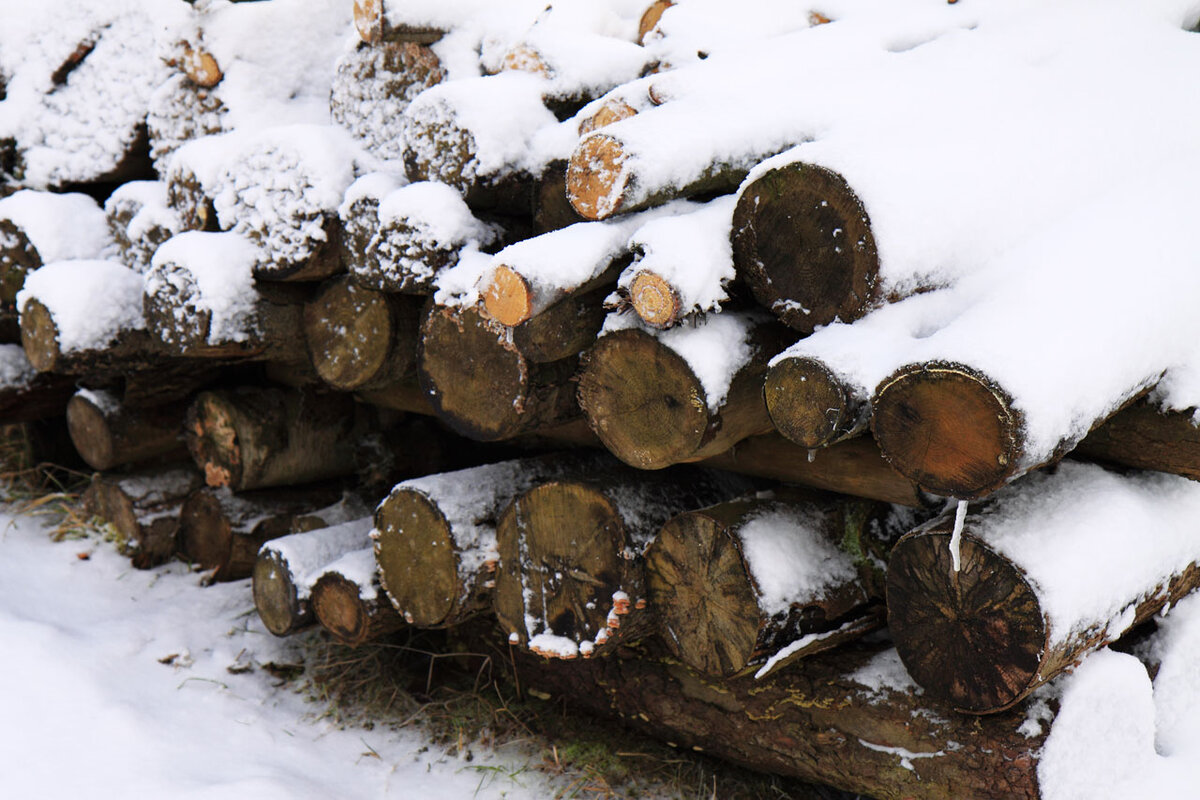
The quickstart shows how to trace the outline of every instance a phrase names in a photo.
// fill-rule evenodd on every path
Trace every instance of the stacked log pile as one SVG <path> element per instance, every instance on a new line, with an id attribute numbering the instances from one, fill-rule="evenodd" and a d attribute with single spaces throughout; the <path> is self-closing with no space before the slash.
<path id="1" fill-rule="evenodd" d="M 486 617 L 521 682 L 744 764 L 883 798 L 1042 797 L 1037 770 L 1070 669 L 1200 585 L 1194 506 L 1200 502 L 1196 324 L 1185 302 L 1200 274 L 1189 231 L 1198 210 L 1194 120 L 1163 95 L 1183 96 L 1196 42 L 1151 13 L 1129 25 L 1163 52 L 1149 67 L 1164 94 L 1116 80 L 1104 91 L 1074 91 L 1084 73 L 1119 74 L 1085 43 L 1047 60 L 1011 56 L 1032 21 L 906 1 L 894 16 L 753 2 L 734 15 L 709 2 L 593 3 L 361 0 L 171 3 L 148 31 L 133 0 L 100 14 L 65 0 L 69 21 L 33 55 L 0 38 L 0 424 L 60 424 L 95 474 L 86 503 L 117 531 L 139 569 L 183 556 L 210 580 L 250 580 L 263 626 L 280 637 L 319 625 L 351 647 L 412 627 L 443 628 Z M 1113 165 L 1103 171 L 1072 151 L 1097 130 Z M 96 107 L 122 91 L 121 112 L 75 145 Z M 1138 115 L 1163 130 L 1149 147 Z M 1135 263 L 1138 275 L 1116 287 L 1111 276 Z M 1035 108 L 1064 121 L 1052 137 Z M 1088 25 L 1126 24 L 1105 11 Z"/>

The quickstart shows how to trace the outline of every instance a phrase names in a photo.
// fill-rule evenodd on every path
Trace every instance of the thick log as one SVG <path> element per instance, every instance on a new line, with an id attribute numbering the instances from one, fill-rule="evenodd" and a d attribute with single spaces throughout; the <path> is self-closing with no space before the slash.
<path id="1" fill-rule="evenodd" d="M 581 455 L 522 459 L 408 480 L 397 485 L 375 511 L 375 552 L 381 582 L 393 606 L 412 624 L 422 628 L 451 626 L 489 607 L 498 558 L 495 527 L 500 514 L 519 493 L 583 464 L 600 464 L 601 457 Z"/>
<path id="2" fill-rule="evenodd" d="M 129 408 L 114 394 L 104 391 L 80 390 L 67 403 L 66 418 L 72 442 L 85 462 L 95 470 L 107 470 L 119 466 L 157 460 L 177 461 L 187 459 L 187 451 L 182 439 L 187 404 L 182 402 L 151 408 Z"/>
<path id="3" fill-rule="evenodd" d="M 258 552 L 252 575 L 252 592 L 257 612 L 267 630 L 277 636 L 286 636 L 303 629 L 317 621 L 310 602 L 312 586 L 324 572 L 325 568 L 346 554 L 369 546 L 372 521 L 369 516 L 339 523 L 331 516 L 328 526 L 290 534 L 267 542 Z M 311 515 L 292 527 L 307 527 L 314 522 Z"/>
<path id="4" fill-rule="evenodd" d="M 104 207 L 110 230 L 122 263 L 139 273 L 148 271 L 154 254 L 159 246 L 183 230 L 182 221 L 168 204 L 166 183 L 160 181 L 130 181 L 112 193 L 106 201 Z"/>
<path id="5" fill-rule="evenodd" d="M 1167 608 L 1200 585 L 1200 550 L 1194 536 L 1195 509 L 1200 506 L 1200 491 L 1185 478 L 1151 473 L 1121 477 L 1091 465 L 1063 463 L 1055 474 L 1037 473 L 999 493 L 984 513 L 967 517 L 956 542 L 954 512 L 911 531 L 894 546 L 887 573 L 889 626 L 908 671 L 930 696 L 970 713 L 990 713 L 1011 707 L 1036 687 L 1077 663 L 1086 653 L 1115 640 L 1127 630 Z"/>
<path id="6" fill-rule="evenodd" d="M 882 558 L 888 549 L 878 525 L 884 512 L 881 504 L 813 493 L 792 492 L 781 496 L 746 498 L 679 514 L 666 523 L 644 553 L 650 606 L 657 619 L 661 639 L 675 657 L 699 673 L 725 678 L 755 667 L 758 678 L 793 662 L 852 640 L 884 625 Z"/>
<path id="7" fill-rule="evenodd" d="M 548 658 L 574 659 L 607 653 L 655 632 L 653 609 L 648 607 L 642 552 L 661 526 L 674 514 L 742 494 L 750 489 L 749 482 L 731 475 L 687 468 L 647 475 L 612 464 L 541 484 L 518 495 L 500 517 L 496 532 L 500 563 L 494 599 L 495 614 L 510 641 Z"/>
<path id="8" fill-rule="evenodd" d="M 664 12 L 675 4 L 674 0 L 655 0 L 645 10 L 639 20 L 637 43 L 644 45 L 648 37 L 655 29 Z"/>
<path id="9" fill-rule="evenodd" d="M 388 13 L 393 5 L 403 5 L 392 0 L 354 0 L 353 15 L 356 30 L 364 43 L 371 45 L 378 45 L 385 42 L 408 42 L 427 45 L 435 43 L 445 35 L 445 31 L 439 28 L 425 25 L 411 25 L 392 18 Z"/>
<path id="10" fill-rule="evenodd" d="M 312 365 L 321 379 L 334 388 L 345 391 L 378 389 L 415 375 L 417 342 L 421 311 L 421 299 L 365 289 L 344 276 L 332 279 L 321 287 L 313 300 L 304 306 L 304 332 Z"/>
<path id="11" fill-rule="evenodd" d="M 744 438 L 773 430 L 762 397 L 762 384 L 768 358 L 779 346 L 781 331 L 757 315 L 731 312 L 708 317 L 701 325 L 654 334 L 636 327 L 605 333 L 587 354 L 579 377 L 579 402 L 591 425 L 606 447 L 623 461 L 641 469 L 656 469 L 676 463 L 696 461 L 720 454 Z M 706 359 L 723 352 L 736 354 L 723 365 L 720 383 L 713 381 L 704 366 L 694 367 L 684 354 L 702 353 Z"/>
<path id="12" fill-rule="evenodd" d="M 503 439 L 539 428 L 561 424 L 579 415 L 572 379 L 579 359 L 573 356 L 542 363 L 534 362 L 519 346 L 510 330 L 497 322 L 483 318 L 477 310 L 433 306 L 424 320 L 418 354 L 418 377 L 439 418 L 461 435 L 484 441 Z M 579 337 L 563 336 L 570 341 Z"/>
<path id="13" fill-rule="evenodd" d="M 179 541 L 182 554 L 198 568 L 206 572 L 213 581 L 238 580 L 252 576 L 260 549 L 266 542 L 293 533 L 296 518 L 310 514 L 334 501 L 339 491 L 336 487 L 309 486 L 304 488 L 258 491 L 235 496 L 228 488 L 203 487 L 191 493 L 183 503 L 180 513 Z"/>
<path id="14" fill-rule="evenodd" d="M 234 390 L 214 390 L 200 393 L 188 411 L 186 428 L 188 449 L 210 486 L 231 488 L 237 491 L 256 488 L 292 485 L 350 474 L 355 468 L 356 443 L 376 425 L 375 415 L 347 395 L 298 390 L 245 387 Z"/>
<path id="15" fill-rule="evenodd" d="M 311 589 L 311 605 L 319 623 L 342 644 L 353 647 L 378 639 L 405 627 L 406 621 L 392 605 L 379 586 L 373 549 L 369 544 L 364 548 L 348 553 L 326 567 Z"/>
<path id="16" fill-rule="evenodd" d="M 182 467 L 168 470 L 156 469 L 125 475 L 107 475 L 96 473 L 82 499 L 85 511 L 104 520 L 115 529 L 135 568 L 147 569 L 168 561 L 179 552 L 178 532 L 181 509 L 186 497 L 202 485 L 202 477 L 193 467 Z"/>

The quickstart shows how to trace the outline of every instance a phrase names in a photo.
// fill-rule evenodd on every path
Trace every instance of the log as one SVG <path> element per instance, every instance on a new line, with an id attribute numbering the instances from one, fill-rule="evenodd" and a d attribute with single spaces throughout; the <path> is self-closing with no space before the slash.
<path id="1" fill-rule="evenodd" d="M 764 383 L 764 397 L 775 428 L 788 439 L 805 448 L 819 448 L 860 435 L 867 430 L 870 419 L 869 397 L 861 395 L 854 384 L 844 380 L 818 359 L 796 356 L 772 364 Z"/>
<path id="2" fill-rule="evenodd" d="M 405 618 L 399 614 L 379 587 L 373 548 L 369 546 L 346 554 L 326 567 L 311 589 L 311 605 L 318 621 L 341 644 L 354 647 L 379 639 L 406 626 Z"/>
<path id="3" fill-rule="evenodd" d="M 507 438 L 539 428 L 561 424 L 579 415 L 571 382 L 579 359 L 573 356 L 543 363 L 534 362 L 522 350 L 507 327 L 483 318 L 477 310 L 433 306 L 424 319 L 418 353 L 418 374 L 421 386 L 429 398 L 438 417 L 455 431 L 469 438 L 490 441 Z"/>
<path id="4" fill-rule="evenodd" d="M 191 493 L 183 503 L 180 514 L 179 540 L 182 554 L 212 581 L 229 581 L 252 577 L 261 545 L 293 532 L 294 519 L 328 505 L 339 493 L 335 487 L 309 486 L 284 490 L 255 491 L 236 496 L 227 488 L 203 487 Z"/>
<path id="5" fill-rule="evenodd" d="M 167 187 L 163 181 L 132 181 L 121 186 L 106 200 L 104 208 L 111 233 L 122 263 L 140 274 L 148 271 L 154 254 L 159 246 L 183 230 L 182 222 L 167 201 Z"/>
<path id="6" fill-rule="evenodd" d="M 316 622 L 310 601 L 312 586 L 323 573 L 326 567 L 347 553 L 370 546 L 371 517 L 361 518 L 291 534 L 266 542 L 258 552 L 252 574 L 252 592 L 256 610 L 266 629 L 275 636 L 288 636 Z"/>
<path id="7" fill-rule="evenodd" d="M 701 460 L 722 453 L 744 438 L 773 430 L 761 394 L 768 356 L 778 348 L 781 332 L 756 313 L 730 312 L 709 317 L 700 325 L 655 334 L 632 326 L 604 333 L 587 354 L 579 376 L 579 403 L 594 431 L 609 450 L 626 463 L 642 469 L 656 469 L 677 463 Z M 722 352 L 732 356 L 719 362 L 720 380 L 713 380 L 707 359 L 723 359 Z M 695 364 L 684 354 L 702 354 Z M 617 318 L 615 325 L 627 324 Z"/>
<path id="8" fill-rule="evenodd" d="M 1195 480 L 1200 480 L 1200 432 L 1193 421 L 1194 415 L 1191 411 L 1179 412 L 1162 411 L 1145 399 L 1123 409 L 1092 430 L 1072 452 L 1072 456 L 1142 469 L 1156 470 L 1183 476 Z"/>
<path id="9" fill-rule="evenodd" d="M 313 300 L 304 306 L 304 333 L 313 367 L 322 380 L 333 388 L 345 391 L 378 389 L 415 375 L 417 342 L 421 311 L 419 299 L 375 291 L 361 287 L 345 276 L 332 279 L 321 286 Z"/>
<path id="10" fill-rule="evenodd" d="M 884 625 L 882 558 L 889 548 L 878 526 L 884 514 L 881 504 L 810 492 L 790 492 L 783 495 L 739 499 L 697 510 L 689 510 L 670 519 L 645 551 L 646 579 L 650 606 L 657 618 L 660 638 L 673 656 L 698 673 L 727 678 L 753 668 L 759 678 L 798 660 L 853 640 Z"/>
<path id="11" fill-rule="evenodd" d="M 500 514 L 519 493 L 581 465 L 601 463 L 598 456 L 574 455 L 513 460 L 408 480 L 397 485 L 375 511 L 375 554 L 382 585 L 392 604 L 410 624 L 423 628 L 451 626 L 489 608 L 499 555 L 496 546 L 496 525 Z"/>
<path id="12" fill-rule="evenodd" d="M 533 200 L 533 220 L 532 235 L 536 236 L 563 228 L 584 221 L 569 203 L 565 193 L 567 163 L 565 159 L 557 159 L 549 163 L 536 184 Z"/>
<path id="13" fill-rule="evenodd" d="M 427 45 L 435 43 L 445 35 L 445 31 L 436 27 L 418 24 L 412 25 L 396 20 L 390 13 L 393 5 L 403 6 L 391 0 L 354 0 L 353 13 L 355 27 L 363 42 L 370 45 L 377 45 L 387 42 L 408 42 Z"/>
<path id="14" fill-rule="evenodd" d="M 168 177 L 170 157 L 183 145 L 196 139 L 220 133 L 224 130 L 228 110 L 218 93 L 197 86 L 182 74 L 175 74 L 157 88 L 151 96 L 146 120 L 151 157 L 158 175 Z M 182 199 L 176 188 L 176 199 Z"/>
<path id="15" fill-rule="evenodd" d="M 688 468 L 647 475 L 611 463 L 542 483 L 518 495 L 501 515 L 496 532 L 500 563 L 493 604 L 500 626 L 511 642 L 548 658 L 572 659 L 600 656 L 655 632 L 654 609 L 648 607 L 642 552 L 661 526 L 674 514 L 742 494 L 750 489 L 750 483 L 732 475 Z"/>
<path id="16" fill-rule="evenodd" d="M 103 471 L 114 467 L 151 461 L 179 461 L 187 458 L 187 451 L 183 441 L 183 431 L 187 404 L 180 402 L 154 408 L 129 408 L 110 392 L 83 389 L 76 393 L 67 403 L 66 418 L 72 442 L 82 458 L 93 469 Z"/>
<path id="17" fill-rule="evenodd" d="M 181 508 L 186 497 L 202 485 L 202 476 L 193 468 L 188 466 L 164 470 L 160 468 L 123 475 L 96 474 L 82 497 L 85 512 L 106 521 L 115 530 L 123 552 L 130 556 L 133 566 L 138 569 L 148 569 L 172 559 L 179 551 L 178 533 Z"/>
<path id="18" fill-rule="evenodd" d="M 437 57 L 429 47 L 410 42 L 384 42 L 374 46 L 363 43 L 344 55 L 338 63 L 330 97 L 330 114 L 333 121 L 350 132 L 368 152 L 383 161 L 399 163 L 403 156 L 403 138 L 399 123 L 400 115 L 416 95 L 443 80 L 446 74 Z"/>
<path id="19" fill-rule="evenodd" d="M 1062 463 L 1055 474 L 1037 473 L 997 494 L 984 513 L 966 517 L 957 548 L 954 539 L 955 515 L 952 511 L 904 536 L 893 548 L 887 575 L 889 626 L 907 670 L 930 696 L 968 713 L 991 713 L 1011 707 L 1036 687 L 1077 663 L 1086 653 L 1111 642 L 1133 626 L 1163 611 L 1200 585 L 1200 552 L 1194 536 L 1195 509 L 1200 507 L 1200 490 L 1185 478 L 1157 473 L 1118 476 L 1093 465 Z"/>
<path id="20" fill-rule="evenodd" d="M 356 443 L 376 425 L 376 416 L 347 395 L 300 390 L 246 387 L 233 390 L 201 391 L 187 413 L 186 434 L 188 449 L 211 487 L 229 487 L 236 491 L 266 487 L 291 485 L 347 475 L 355 469 Z"/>
<path id="21" fill-rule="evenodd" d="M 180 52 L 178 65 L 189 79 L 198 86 L 204 88 L 211 88 L 216 86 L 224 76 L 215 56 L 210 52 L 199 42 L 181 42 L 180 47 Z"/>
<path id="22" fill-rule="evenodd" d="M 14 344 L 0 344 L 0 424 L 10 425 L 57 417 L 64 414 L 67 403 L 76 391 L 75 379 L 68 376 L 38 372 L 29 362 L 22 347 Z"/>
<path id="23" fill-rule="evenodd" d="M 648 37 L 655 29 L 664 12 L 675 4 L 674 0 L 655 0 L 645 10 L 639 20 L 637 41 L 644 46 Z"/>

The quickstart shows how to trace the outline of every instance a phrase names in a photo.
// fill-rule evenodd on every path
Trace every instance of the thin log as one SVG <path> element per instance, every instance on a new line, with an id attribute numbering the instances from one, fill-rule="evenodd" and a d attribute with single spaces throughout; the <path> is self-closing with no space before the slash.
<path id="1" fill-rule="evenodd" d="M 985 513 L 967 517 L 956 544 L 954 511 L 903 536 L 893 549 L 886 578 L 890 629 L 908 671 L 930 696 L 970 713 L 991 713 L 1011 707 L 1038 686 L 1078 662 L 1086 653 L 1112 642 L 1129 629 L 1175 603 L 1200 585 L 1200 550 L 1194 539 L 1194 508 L 1200 507 L 1200 490 L 1182 477 L 1151 473 L 1121 477 L 1091 465 L 1063 463 L 1055 474 L 1037 473 L 999 493 Z"/>
<path id="2" fill-rule="evenodd" d="M 888 551 L 876 528 L 883 511 L 881 504 L 798 490 L 781 496 L 740 499 L 677 515 L 667 522 L 645 552 L 649 604 L 657 617 L 660 638 L 675 657 L 699 673 L 726 678 L 754 667 L 760 677 L 795 661 L 851 641 L 884 625 L 883 573 L 874 560 Z"/>
<path id="3" fill-rule="evenodd" d="M 221 81 L 224 76 L 215 56 L 199 43 L 183 42 L 181 48 L 179 66 L 189 79 L 199 87 L 208 88 L 214 87 Z"/>
<path id="4" fill-rule="evenodd" d="M 188 411 L 186 428 L 188 449 L 210 486 L 231 488 L 238 491 L 263 487 L 291 485 L 350 474 L 354 470 L 356 443 L 375 425 L 375 416 L 347 395 L 308 391 L 247 387 L 234 390 L 214 390 L 200 393 Z"/>
<path id="5" fill-rule="evenodd" d="M 548 658 L 574 659 L 601 655 L 655 632 L 654 610 L 648 607 L 642 552 L 664 522 L 676 513 L 745 493 L 751 484 L 732 475 L 685 468 L 649 476 L 612 464 L 541 484 L 518 495 L 500 517 L 496 532 L 501 567 L 496 579 L 494 607 L 502 629 L 510 641 Z"/>
<path id="6" fill-rule="evenodd" d="M 326 567 L 311 589 L 311 605 L 319 623 L 342 644 L 353 647 L 381 638 L 406 626 L 405 619 L 392 605 L 379 586 L 373 547 L 369 546 L 346 554 Z"/>
<path id="7" fill-rule="evenodd" d="M 67 403 L 66 418 L 72 441 L 83 460 L 95 470 L 107 470 L 119 466 L 156 460 L 176 461 L 188 458 L 183 439 L 183 428 L 187 405 L 183 402 L 152 408 L 128 408 L 117 396 L 105 391 L 80 390 Z"/>
<path id="8" fill-rule="evenodd" d="M 104 520 L 115 529 L 135 568 L 148 569 L 170 560 L 179 552 L 178 532 L 181 508 L 186 497 L 202 485 L 202 476 L 191 466 L 167 470 L 157 469 L 125 475 L 107 475 L 96 473 L 82 499 L 85 511 Z"/>

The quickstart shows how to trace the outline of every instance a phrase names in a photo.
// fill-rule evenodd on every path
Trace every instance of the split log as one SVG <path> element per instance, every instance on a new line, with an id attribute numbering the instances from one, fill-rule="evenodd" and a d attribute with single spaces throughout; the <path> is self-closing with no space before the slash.
<path id="1" fill-rule="evenodd" d="M 539 428 L 561 424 L 579 415 L 572 380 L 579 358 L 571 356 L 548 362 L 534 362 L 517 342 L 517 336 L 498 322 L 483 318 L 476 309 L 433 306 L 423 322 L 418 355 L 418 378 L 438 417 L 459 434 L 482 441 L 504 439 Z M 593 322 L 575 317 L 561 333 L 563 341 L 576 342 L 585 337 L 572 335 Z M 534 327 L 534 319 L 524 324 Z"/>
<path id="2" fill-rule="evenodd" d="M 312 586 L 328 566 L 347 553 L 370 546 L 371 517 L 338 523 L 332 521 L 328 526 L 291 534 L 266 542 L 258 552 L 252 575 L 252 591 L 256 610 L 266 629 L 276 636 L 286 636 L 303 629 L 316 621 L 310 602 Z"/>
<path id="3" fill-rule="evenodd" d="M 377 45 L 387 42 L 409 42 L 428 45 L 438 42 L 446 33 L 441 27 L 415 22 L 405 22 L 402 17 L 404 5 L 393 0 L 354 0 L 353 13 L 355 27 L 363 42 L 370 45 Z"/>
<path id="4" fill-rule="evenodd" d="M 1155 473 L 1115 475 L 1095 466 L 1063 462 L 1055 474 L 1037 473 L 999 493 L 983 513 L 966 517 L 958 542 L 954 534 L 955 514 L 950 512 L 903 537 L 894 547 L 887 572 L 889 626 L 907 670 L 930 696 L 970 713 L 989 713 L 1009 708 L 1042 683 L 1078 662 L 1087 652 L 1114 641 L 1128 629 L 1171 606 L 1200 584 L 1200 549 L 1196 542 L 1194 521 L 1200 508 L 1200 490 L 1185 478 Z"/>
<path id="5" fill-rule="evenodd" d="M 198 87 L 182 74 L 176 74 L 159 86 L 151 96 L 147 117 L 147 126 L 151 156 L 156 170 L 162 176 L 167 176 L 171 157 L 183 144 L 203 137 L 221 133 L 225 128 L 228 110 L 217 92 Z M 201 226 L 190 226 L 200 230 Z"/>
<path id="6" fill-rule="evenodd" d="M 321 379 L 334 388 L 345 391 L 378 389 L 415 375 L 417 340 L 421 312 L 419 299 L 375 291 L 359 286 L 345 276 L 332 279 L 319 289 L 315 298 L 304 306 L 304 332 L 312 365 Z"/>
<path id="7" fill-rule="evenodd" d="M 782 332 L 758 313 L 732 312 L 709 316 L 695 327 L 682 327 L 655 334 L 632 326 L 611 315 L 604 334 L 587 354 L 579 379 L 579 402 L 591 426 L 608 449 L 628 464 L 643 469 L 657 469 L 676 463 L 701 460 L 722 453 L 742 439 L 773 430 L 762 397 L 762 383 L 769 354 L 777 350 Z"/>
<path id="8" fill-rule="evenodd" d="M 756 668 L 756 679 L 806 657 L 852 641 L 885 624 L 883 565 L 889 546 L 882 524 L 885 510 L 881 504 L 810 492 L 793 491 L 777 496 L 746 498 L 679 514 L 666 523 L 645 552 L 648 595 L 662 641 L 674 656 L 698 673 L 726 678 Z"/>
<path id="9" fill-rule="evenodd" d="M 104 520 L 114 528 L 135 569 L 148 569 L 168 561 L 179 552 L 178 532 L 181 509 L 186 497 L 202 485 L 202 476 L 192 467 L 182 467 L 168 470 L 157 469 L 125 475 L 107 475 L 96 473 L 82 499 L 85 511 Z"/>
<path id="10" fill-rule="evenodd" d="M 655 632 L 654 608 L 648 608 L 642 553 L 662 525 L 674 514 L 746 493 L 751 487 L 749 482 L 728 474 L 688 468 L 646 475 L 612 464 L 542 483 L 518 495 L 500 517 L 496 532 L 500 563 L 493 604 L 502 629 L 510 641 L 548 658 L 574 659 L 603 655 Z"/>
<path id="11" fill-rule="evenodd" d="M 179 540 L 182 554 L 198 568 L 208 573 L 212 581 L 229 581 L 252 577 L 259 550 L 267 542 L 293 532 L 294 519 L 329 505 L 339 492 L 334 487 L 310 487 L 259 491 L 235 495 L 227 488 L 201 488 L 191 493 L 183 503 L 180 514 Z"/>
<path id="12" fill-rule="evenodd" d="M 231 488 L 237 491 L 266 487 L 291 485 L 350 474 L 355 468 L 356 443 L 375 425 L 375 416 L 347 395 L 267 388 L 245 387 L 234 390 L 201 391 L 187 413 L 187 446 L 210 486 Z"/>
<path id="13" fill-rule="evenodd" d="M 311 291 L 303 286 L 256 284 L 252 276 L 257 250 L 237 233 L 210 233 L 191 231 L 172 238 L 158 249 L 145 282 L 143 302 L 146 324 L 153 338 L 161 343 L 168 352 L 193 358 L 244 358 L 293 363 L 308 363 L 303 334 L 303 302 L 309 298 Z"/>
<path id="14" fill-rule="evenodd" d="M 0 344 L 0 424 L 9 425 L 62 416 L 69 400 L 76 392 L 75 380 L 71 377 L 37 371 L 29 362 L 22 347 L 14 344 Z"/>
<path id="15" fill-rule="evenodd" d="M 83 389 L 76 393 L 67 404 L 66 419 L 72 442 L 84 461 L 95 470 L 107 470 L 117 466 L 167 460 L 176 461 L 186 459 L 187 451 L 183 441 L 183 433 L 186 405 L 181 402 L 155 408 L 129 408 L 110 392 Z"/>
<path id="16" fill-rule="evenodd" d="M 489 607 L 497 569 L 496 524 L 501 513 L 519 493 L 562 474 L 566 470 L 600 462 L 599 456 L 576 455 L 515 460 L 413 479 L 398 484 L 375 511 L 375 554 L 382 585 L 392 604 L 409 623 L 423 628 L 452 626 Z"/>
<path id="17" fill-rule="evenodd" d="M 363 548 L 346 554 L 337 560 L 327 565 L 311 589 L 311 605 L 319 623 L 342 644 L 353 647 L 378 639 L 405 627 L 406 622 L 379 587 L 374 550 L 369 544 Z"/>
<path id="18" fill-rule="evenodd" d="M 168 203 L 166 183 L 159 181 L 132 181 L 123 185 L 110 195 L 104 207 L 112 237 L 122 263 L 140 274 L 148 271 L 154 254 L 159 246 L 183 230 L 182 222 Z"/>
<path id="19" fill-rule="evenodd" d="M 403 136 L 399 124 L 400 115 L 416 95 L 443 80 L 446 74 L 437 57 L 430 48 L 411 42 L 387 42 L 376 45 L 361 44 L 339 60 L 330 97 L 330 114 L 333 121 L 348 130 L 367 151 L 381 160 L 399 163 L 403 156 Z"/>

